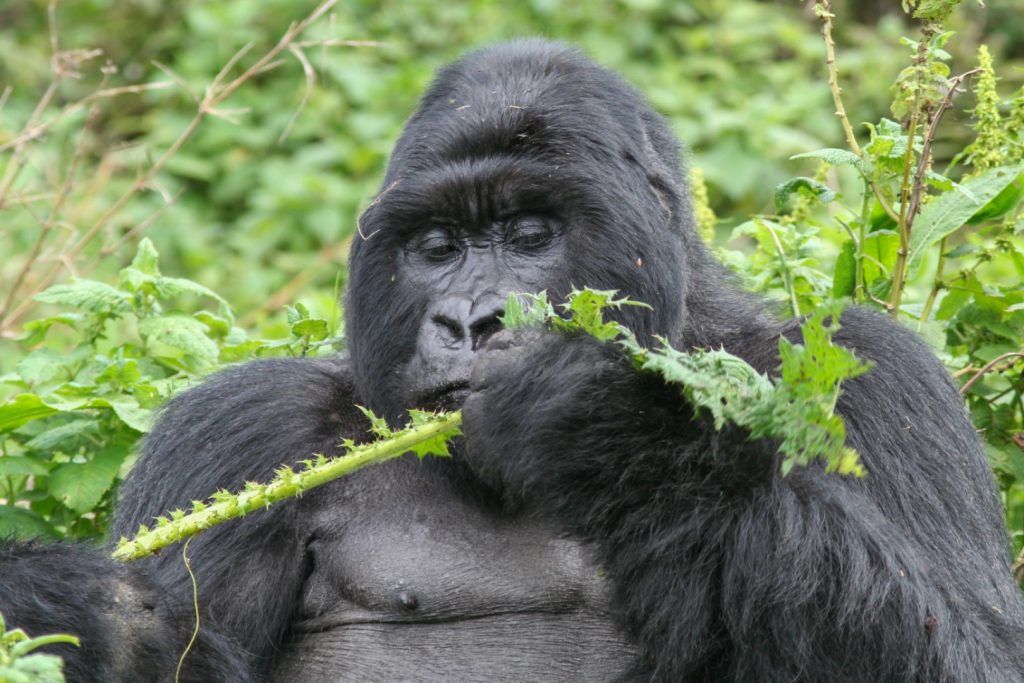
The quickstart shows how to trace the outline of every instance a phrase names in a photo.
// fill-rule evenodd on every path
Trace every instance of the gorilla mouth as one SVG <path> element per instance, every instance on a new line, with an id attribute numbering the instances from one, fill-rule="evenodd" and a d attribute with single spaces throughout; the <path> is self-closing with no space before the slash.
<path id="1" fill-rule="evenodd" d="M 422 409 L 452 411 L 461 407 L 469 393 L 468 381 L 462 381 L 450 382 L 415 394 L 413 398 L 413 406 Z"/>

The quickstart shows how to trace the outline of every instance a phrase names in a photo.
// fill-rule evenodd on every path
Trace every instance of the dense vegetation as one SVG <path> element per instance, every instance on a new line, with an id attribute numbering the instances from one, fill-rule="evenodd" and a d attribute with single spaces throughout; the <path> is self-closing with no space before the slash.
<path id="1" fill-rule="evenodd" d="M 1024 542 L 1024 90 L 1015 62 L 1024 58 L 1024 4 L 1016 0 L 983 10 L 972 2 L 920 1 L 912 18 L 893 3 L 831 2 L 813 3 L 628 0 L 588 3 L 535 0 L 529 3 L 328 2 L 326 11 L 299 25 L 313 6 L 296 0 L 154 3 L 75 2 L 65 5 L 13 0 L 0 8 L 0 240 L 5 255 L 0 273 L 0 534 L 98 540 L 105 533 L 117 484 L 132 463 L 133 447 L 163 400 L 225 364 L 263 355 L 325 353 L 344 347 L 337 299 L 359 210 L 372 200 L 391 143 L 434 68 L 469 48 L 507 37 L 542 34 L 575 42 L 637 84 L 690 145 L 699 213 L 706 235 L 749 287 L 775 297 L 783 315 L 805 315 L 839 297 L 886 310 L 923 335 L 956 375 L 1000 479 L 1017 553 Z M 834 45 L 839 81 L 826 67 L 826 46 Z M 848 127 L 833 114 L 841 103 Z"/>

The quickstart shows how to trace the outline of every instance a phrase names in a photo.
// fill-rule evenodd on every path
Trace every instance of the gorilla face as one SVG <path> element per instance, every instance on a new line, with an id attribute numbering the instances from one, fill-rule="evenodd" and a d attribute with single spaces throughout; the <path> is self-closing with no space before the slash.
<path id="1" fill-rule="evenodd" d="M 678 150 L 664 126 L 631 89 L 585 59 L 560 46 L 527 41 L 470 56 L 442 71 L 396 145 L 382 191 L 362 217 L 351 260 L 347 328 L 360 397 L 373 409 L 397 422 L 405 407 L 456 407 L 461 401 L 477 350 L 497 328 L 507 293 L 547 291 L 556 302 L 575 286 L 614 289 L 653 306 L 653 310 L 632 307 L 617 316 L 643 339 L 657 333 L 676 338 L 683 323 L 686 263 L 684 243 L 690 220 L 676 172 Z"/>

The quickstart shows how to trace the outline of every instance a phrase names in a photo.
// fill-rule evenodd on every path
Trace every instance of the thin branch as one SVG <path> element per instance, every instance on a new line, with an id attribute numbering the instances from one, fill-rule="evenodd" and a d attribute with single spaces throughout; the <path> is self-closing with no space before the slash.
<path id="1" fill-rule="evenodd" d="M 18 136 L 0 146 L 0 153 L 14 147 L 19 147 L 30 141 L 41 137 L 57 124 L 83 108 L 97 99 L 117 96 L 127 94 L 136 94 L 148 91 L 159 90 L 170 87 L 174 84 L 165 80 L 151 83 L 102 89 L 89 94 L 81 99 L 67 105 L 57 114 L 49 120 L 31 126 L 27 126 Z"/>
<path id="2" fill-rule="evenodd" d="M 1024 358 L 1024 351 L 1016 351 L 1002 354 L 989 362 L 979 370 L 961 387 L 960 391 L 961 395 L 965 395 L 975 383 L 979 381 L 983 376 L 989 372 L 998 364 L 1003 361 L 1013 358 Z"/>
<path id="3" fill-rule="evenodd" d="M 862 156 L 862 151 L 858 143 L 852 126 L 847 115 L 841 96 L 842 90 L 839 83 L 839 71 L 836 59 L 835 44 L 832 33 L 833 27 L 832 19 L 836 16 L 832 13 L 829 0 L 816 0 L 816 12 L 822 24 L 822 34 L 826 49 L 826 62 L 829 74 L 828 80 L 835 107 L 835 114 L 839 119 L 846 137 L 849 149 L 859 156 Z"/>
<path id="4" fill-rule="evenodd" d="M 302 49 L 293 44 L 289 46 L 289 50 L 298 60 L 302 66 L 306 82 L 302 97 L 298 106 L 292 114 L 277 140 L 277 144 L 282 144 L 287 138 L 294 124 L 304 109 L 315 87 L 316 75 L 312 65 L 307 58 Z"/>
<path id="5" fill-rule="evenodd" d="M 911 223 L 919 210 L 924 194 L 923 190 L 924 178 L 930 165 L 932 147 L 937 134 L 938 127 L 944 115 L 950 108 L 954 97 L 959 91 L 960 87 L 967 78 L 981 71 L 981 68 L 975 68 L 948 80 L 949 86 L 945 96 L 932 116 L 929 127 L 923 141 L 922 151 L 916 171 L 914 181 L 914 192 L 908 212 L 908 219 Z"/>
<path id="6" fill-rule="evenodd" d="M 94 105 L 91 109 L 73 153 L 61 187 L 57 194 L 46 219 L 40 223 L 40 228 L 38 236 L 33 246 L 18 272 L 0 309 L 0 328 L 4 327 L 3 323 L 17 293 L 23 284 L 28 274 L 36 263 L 43 245 L 54 226 L 72 189 L 74 182 L 74 175 L 85 150 L 85 144 L 90 132 L 98 117 L 98 107 Z M 108 77 L 104 75 L 104 80 Z"/>
<path id="7" fill-rule="evenodd" d="M 125 206 L 136 194 L 147 188 L 152 180 L 191 137 L 208 115 L 221 116 L 229 115 L 229 112 L 218 112 L 216 107 L 255 75 L 259 73 L 283 51 L 289 48 L 292 42 L 314 22 L 334 6 L 338 0 L 324 0 L 311 14 L 301 21 L 292 24 L 275 46 L 239 76 L 225 85 L 220 84 L 231 70 L 248 50 L 250 46 L 246 46 L 237 52 L 220 71 L 207 89 L 194 117 L 164 153 L 109 207 L 93 223 L 61 257 L 64 262 L 69 263 L 75 259 L 87 245 Z M 54 281 L 61 271 L 62 263 L 57 263 L 38 281 L 34 294 L 40 291 Z M 4 322 L 8 326 L 26 312 L 32 301 L 31 295 Z M 3 187 L 0 185 L 0 202 L 3 196 Z"/>

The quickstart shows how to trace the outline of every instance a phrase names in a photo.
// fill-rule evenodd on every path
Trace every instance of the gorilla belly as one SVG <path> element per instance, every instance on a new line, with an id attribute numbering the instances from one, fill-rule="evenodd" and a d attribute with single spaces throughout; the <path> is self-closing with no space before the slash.
<path id="1" fill-rule="evenodd" d="M 521 612 L 490 615 L 438 623 L 391 623 L 380 621 L 342 625 L 316 632 L 297 633 L 281 657 L 272 680 L 284 682 L 397 681 L 446 681 L 495 683 L 501 681 L 613 681 L 624 673 L 633 656 L 605 616 L 585 613 L 557 614 Z"/>

